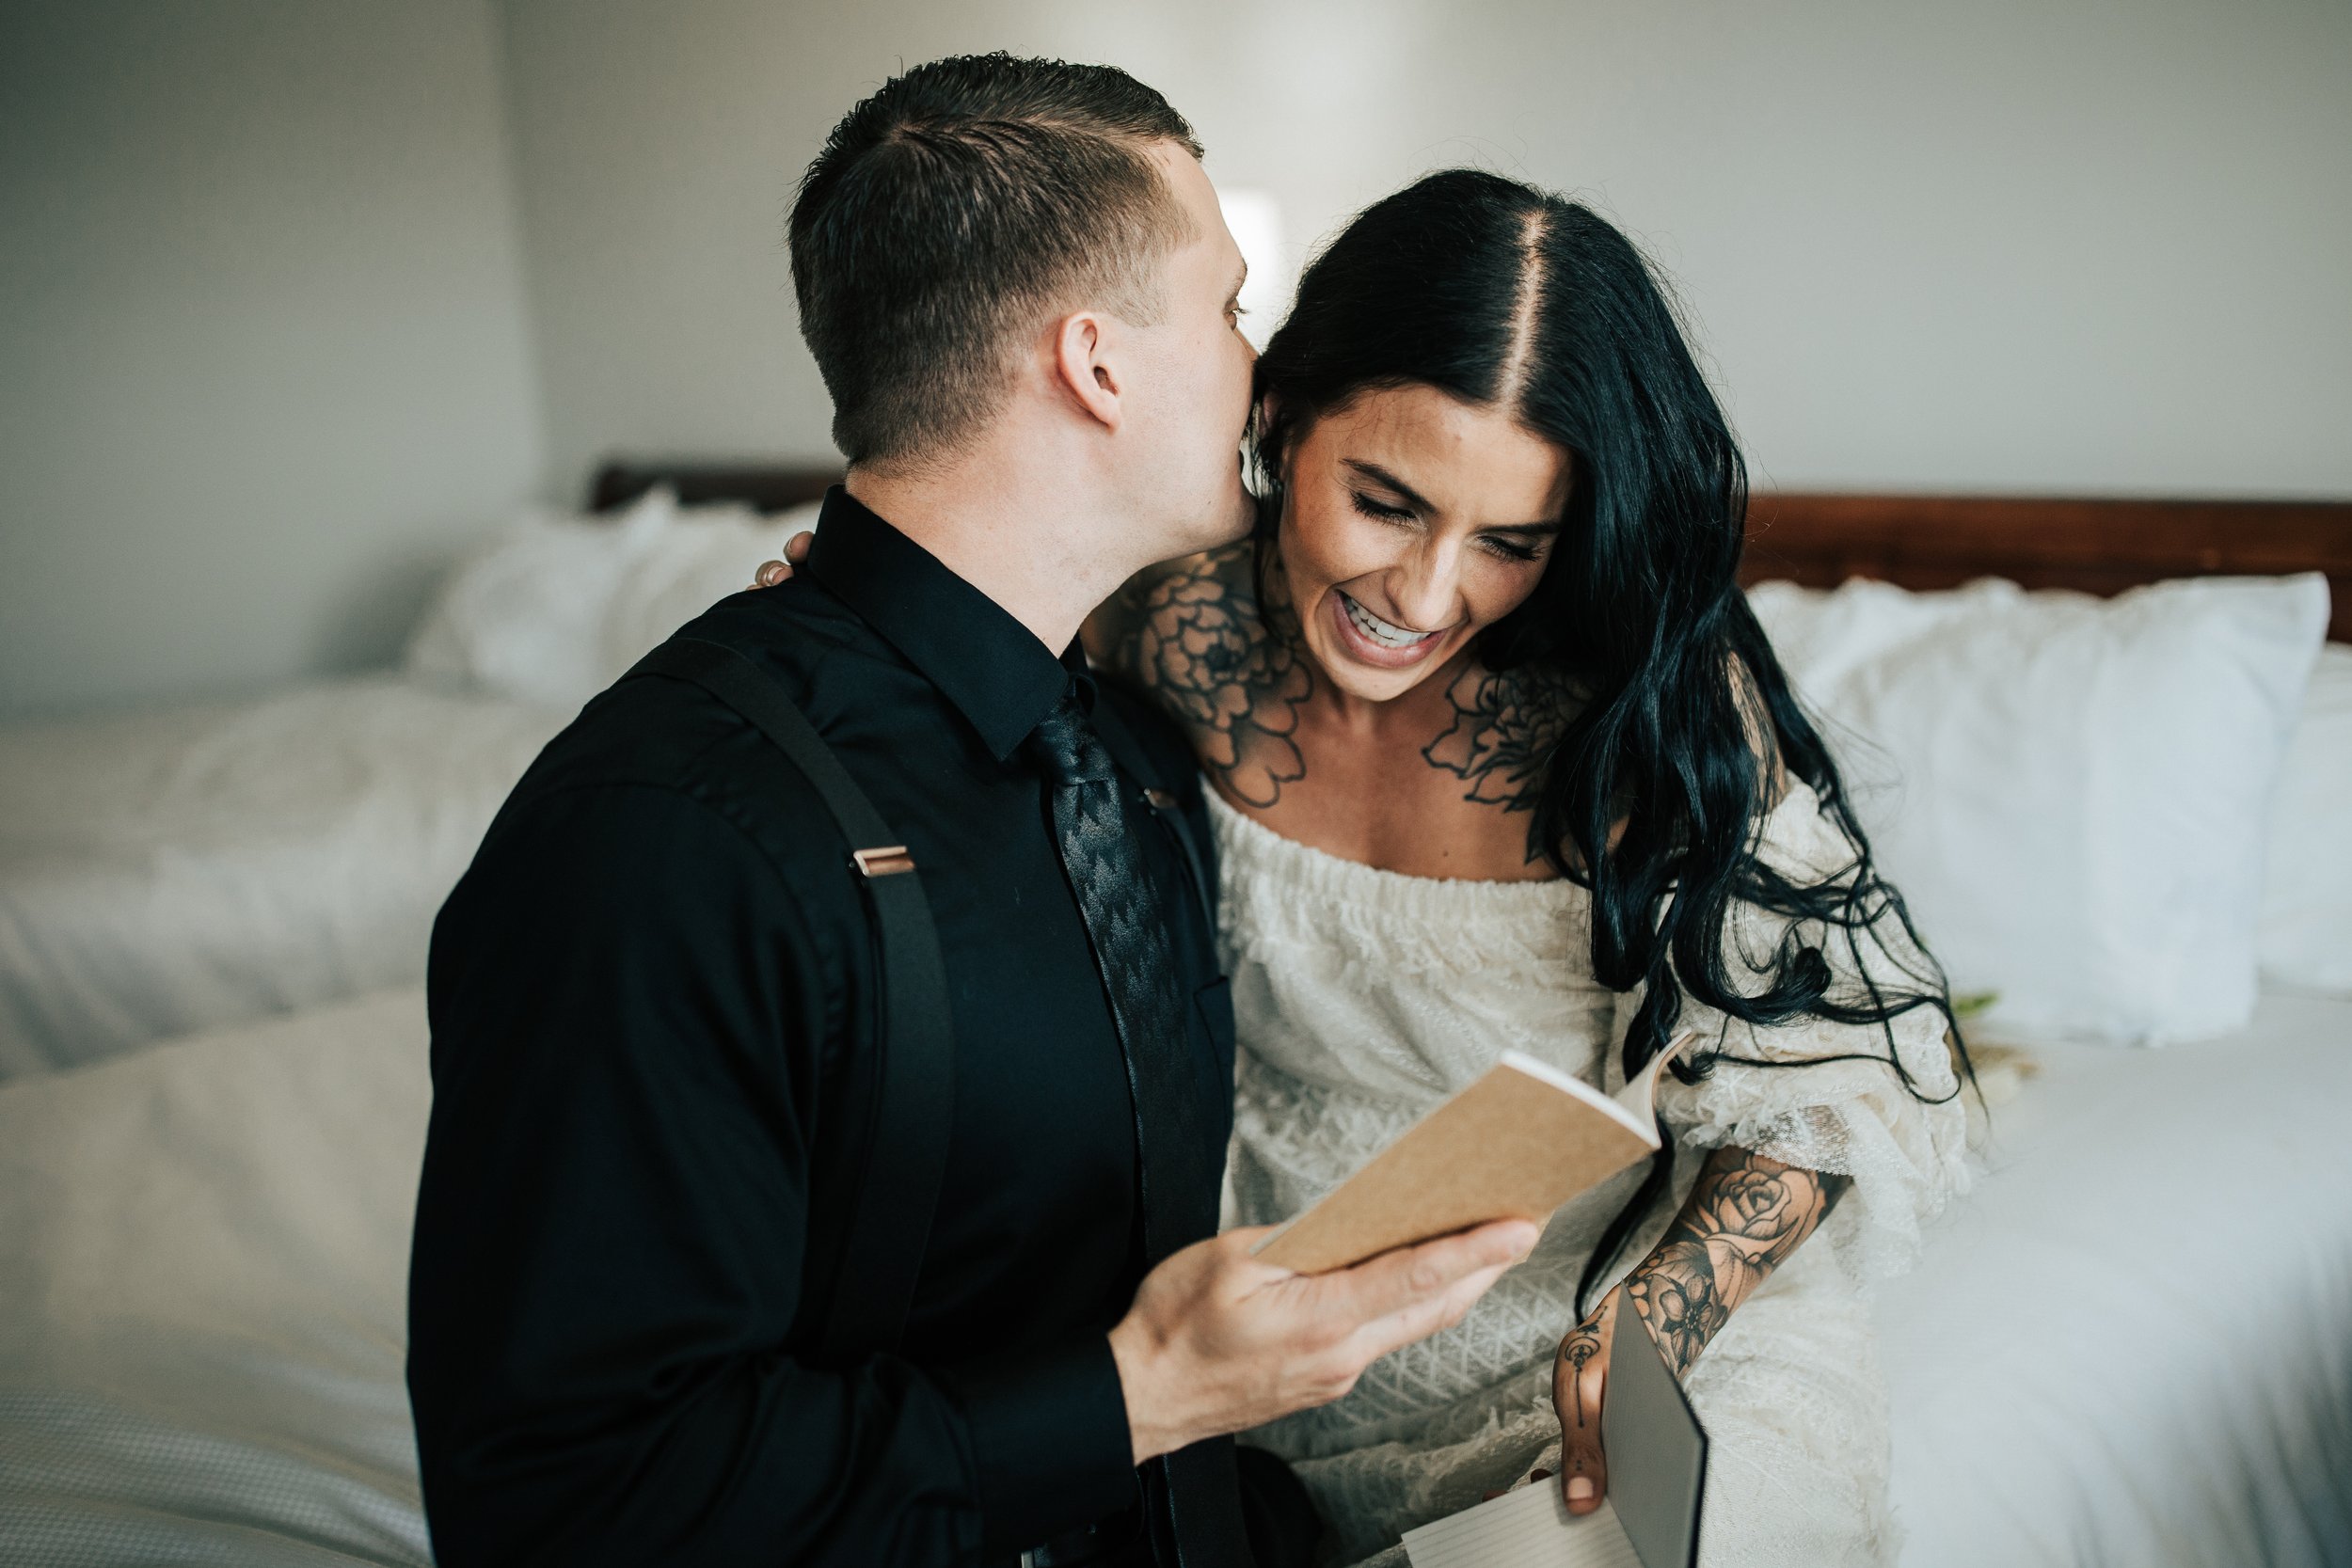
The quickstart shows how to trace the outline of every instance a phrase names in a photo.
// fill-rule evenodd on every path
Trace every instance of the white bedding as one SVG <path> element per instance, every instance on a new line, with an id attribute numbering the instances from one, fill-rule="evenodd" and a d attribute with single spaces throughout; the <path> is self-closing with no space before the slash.
<path id="1" fill-rule="evenodd" d="M 1881 1303 L 1895 1405 L 1896 1498 L 1915 1568 L 2108 1564 L 2145 1568 L 2292 1568 L 2352 1562 L 2352 1156 L 2342 1120 L 2352 1101 L 2352 1002 L 2268 994 L 2246 1036 L 2159 1052 L 2050 1051 L 2046 1073 L 2000 1112 L 1989 1176 L 1931 1241 L 1927 1261 Z M 427 1560 L 401 1373 L 405 1247 L 428 1098 L 421 997 L 410 990 L 173 1044 L 87 1069 L 0 1085 L 0 1560 L 15 1565 L 421 1563 Z"/>
<path id="2" fill-rule="evenodd" d="M 510 787 L 567 714 L 388 677 L 322 683 L 257 701 L 0 729 L 0 1077 L 100 1058 L 165 1037 L 343 998 L 421 977 L 429 924 Z"/>
<path id="3" fill-rule="evenodd" d="M 2352 1563 L 2352 1001 L 2270 991 L 2242 1035 L 2150 1053 L 2055 1047 L 2037 1053 L 2046 1070 L 1996 1116 L 1990 1176 L 1937 1233 L 1919 1270 L 1888 1287 L 1879 1306 L 1894 1405 L 1894 1488 L 1913 1568 L 2033 1568 L 2059 1564 L 2128 1568 L 2278 1568 Z"/>
<path id="4" fill-rule="evenodd" d="M 429 1099 L 421 993 L 407 990 L 179 1042 L 80 1069 L 0 1085 L 0 1560 L 20 1568 L 51 1565 L 428 1563 L 404 1378 L 405 1250 Z"/>

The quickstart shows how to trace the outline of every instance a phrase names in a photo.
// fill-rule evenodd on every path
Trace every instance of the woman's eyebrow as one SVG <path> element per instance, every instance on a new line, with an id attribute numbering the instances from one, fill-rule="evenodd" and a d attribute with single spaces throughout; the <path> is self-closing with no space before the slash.
<path id="1" fill-rule="evenodd" d="M 1344 466 L 1391 489 L 1413 506 L 1426 513 L 1438 510 L 1422 497 L 1392 473 L 1375 463 L 1346 457 L 1343 462 Z M 1561 526 L 1557 519 L 1525 523 L 1490 525 L 1481 529 L 1482 532 L 1544 537 L 1559 533 Z"/>

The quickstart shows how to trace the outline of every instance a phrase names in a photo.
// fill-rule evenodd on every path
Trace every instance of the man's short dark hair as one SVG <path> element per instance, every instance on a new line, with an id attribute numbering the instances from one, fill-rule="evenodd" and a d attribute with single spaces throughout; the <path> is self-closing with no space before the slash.
<path id="1" fill-rule="evenodd" d="M 1022 341 L 1058 309 L 1092 305 L 1147 325 L 1160 310 L 1159 261 L 1190 236 L 1190 225 L 1146 152 L 1152 140 L 1172 140 L 1199 158 L 1191 129 L 1160 94 L 1115 68 L 1012 57 L 1005 53 L 935 60 L 894 78 L 844 117 L 801 182 L 788 230 L 801 327 L 834 403 L 834 437 L 851 464 L 884 464 L 950 450 L 980 428 L 1002 404 Z"/>

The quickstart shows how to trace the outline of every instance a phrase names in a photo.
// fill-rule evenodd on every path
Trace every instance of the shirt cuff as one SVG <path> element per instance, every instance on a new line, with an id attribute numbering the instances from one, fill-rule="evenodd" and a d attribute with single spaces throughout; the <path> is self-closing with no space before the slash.
<path id="1" fill-rule="evenodd" d="M 983 1524 L 984 1549 L 993 1553 L 1018 1552 L 1093 1524 L 1136 1500 L 1138 1496 L 1125 1399 L 1107 1337 L 1099 1335 L 1023 1358 L 943 1374 L 960 1397 L 971 1441 Z"/>

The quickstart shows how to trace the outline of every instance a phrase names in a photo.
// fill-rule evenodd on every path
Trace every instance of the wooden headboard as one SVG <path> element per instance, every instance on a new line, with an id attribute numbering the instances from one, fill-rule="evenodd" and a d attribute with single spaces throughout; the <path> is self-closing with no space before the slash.
<path id="1" fill-rule="evenodd" d="M 1825 588 L 1859 575 L 1915 589 L 1948 588 L 1980 576 L 2004 576 L 2028 588 L 2067 588 L 2106 595 L 2162 578 L 2215 575 L 2272 575 L 2318 570 L 2328 576 L 2333 599 L 2329 638 L 2352 643 L 2352 502 L 2038 499 L 1759 492 L 1751 500 L 1742 581 L 1785 578 Z M 819 498 L 840 470 L 821 464 L 611 462 L 597 469 L 589 499 L 593 511 L 611 511 L 665 482 L 688 503 L 735 500 L 774 513 Z"/>
<path id="2" fill-rule="evenodd" d="M 1752 498 L 1741 577 L 1748 583 L 1776 578 L 1824 588 L 1860 575 L 1915 589 L 1948 588 L 1977 577 L 2000 575 L 2029 588 L 2065 588 L 2105 595 L 2163 578 L 2217 575 L 2275 575 L 2318 570 L 2328 578 L 2332 601 L 2330 639 L 2352 642 L 2352 503 L 2237 500 L 2061 499 L 1765 492 Z"/>
<path id="3" fill-rule="evenodd" d="M 740 501 L 767 514 L 780 512 L 821 499 L 826 488 L 843 477 L 838 465 L 760 462 L 654 462 L 615 459 L 600 464 L 591 482 L 588 509 L 598 514 L 621 509 L 659 484 L 669 484 L 682 503 L 692 505 Z"/>

